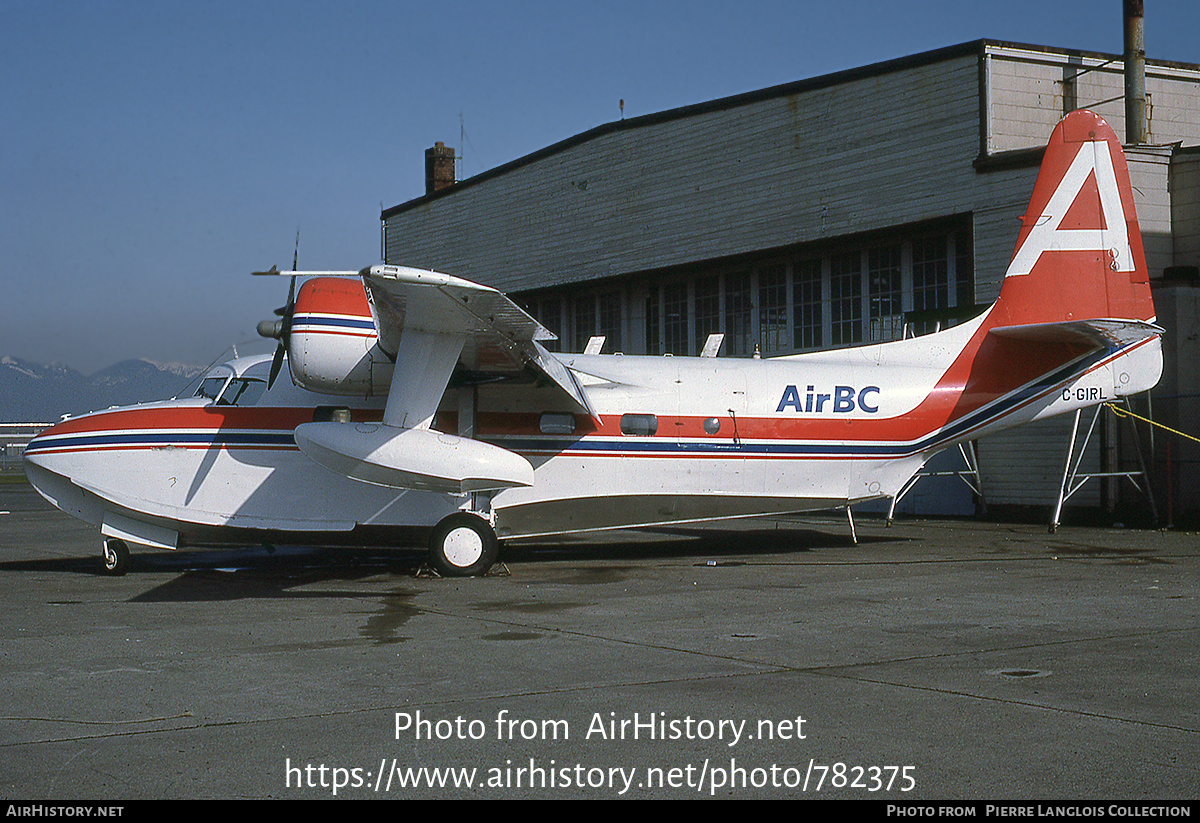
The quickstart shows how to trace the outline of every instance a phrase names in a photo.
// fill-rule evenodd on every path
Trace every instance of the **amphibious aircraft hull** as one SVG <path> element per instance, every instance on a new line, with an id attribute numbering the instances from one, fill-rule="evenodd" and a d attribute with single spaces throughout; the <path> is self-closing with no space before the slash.
<path id="1" fill-rule="evenodd" d="M 357 272 L 315 273 L 298 291 L 293 278 L 281 319 L 259 327 L 280 342 L 275 357 L 233 361 L 206 375 L 195 397 L 66 419 L 31 442 L 25 453 L 33 484 L 58 506 L 100 526 L 120 564 L 126 541 L 167 548 L 221 536 L 398 542 L 400 529 L 429 530 L 433 564 L 450 574 L 481 573 L 495 560 L 498 539 L 823 509 L 896 495 L 930 456 L 959 442 L 1150 389 L 1162 371 L 1161 345 L 1129 179 L 1120 143 L 1103 118 L 1082 110 L 1066 116 L 1051 136 L 997 301 L 977 318 L 934 334 L 886 343 L 770 359 L 553 354 L 541 344 L 554 336 L 497 290 L 438 272 L 379 264 Z M 274 382 L 286 361 L 292 382 Z"/>
<path id="2" fill-rule="evenodd" d="M 1065 347 L 1061 367 L 1042 373 L 1031 363 L 1032 378 L 1010 371 L 1003 391 L 978 392 L 972 408 L 958 415 L 960 392 L 946 391 L 942 409 L 931 403 L 941 371 L 913 366 L 950 341 L 931 336 L 876 347 L 773 360 L 750 361 L 561 355 L 562 362 L 588 381 L 602 422 L 564 408 L 551 392 L 504 385 L 450 390 L 434 425 L 456 431 L 457 391 L 475 391 L 481 411 L 475 419 L 476 437 L 526 457 L 534 468 L 535 484 L 490 494 L 497 534 L 504 538 L 825 509 L 893 495 L 934 453 L 970 438 L 1142 389 L 1158 380 L 1159 337 L 1074 355 Z M 145 522 L 171 533 L 149 543 L 162 546 L 288 539 L 330 542 L 394 541 L 403 526 L 426 530 L 469 502 L 470 497 L 365 484 L 322 469 L 298 449 L 292 432 L 341 398 L 314 398 L 289 386 L 266 392 L 257 407 L 221 407 L 198 397 L 105 411 L 61 422 L 31 443 L 26 458 L 31 482 L 57 506 L 114 533 L 121 518 Z M 350 413 L 356 427 L 379 426 L 383 403 L 357 403 Z M 262 375 L 266 362 L 231 364 L 240 375 Z M 838 383 L 853 374 L 869 374 L 879 385 Z M 971 336 L 975 323 L 954 331 L 957 337 Z M 575 429 L 556 432 L 548 422 Z M 669 359 L 669 381 L 660 373 Z"/>

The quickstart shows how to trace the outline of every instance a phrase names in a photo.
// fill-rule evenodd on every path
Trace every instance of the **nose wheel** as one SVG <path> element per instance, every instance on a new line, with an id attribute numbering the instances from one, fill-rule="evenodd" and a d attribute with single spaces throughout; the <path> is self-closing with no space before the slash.
<path id="1" fill-rule="evenodd" d="M 445 518 L 435 527 L 430 543 L 430 563 L 442 576 L 459 577 L 479 576 L 485 574 L 496 561 L 498 554 L 498 541 L 495 533 L 487 521 L 476 515 L 460 511 Z"/>
<path id="2" fill-rule="evenodd" d="M 103 541 L 102 556 L 106 575 L 119 576 L 126 574 L 130 563 L 130 550 L 124 541 L 114 538 L 108 538 Z"/>

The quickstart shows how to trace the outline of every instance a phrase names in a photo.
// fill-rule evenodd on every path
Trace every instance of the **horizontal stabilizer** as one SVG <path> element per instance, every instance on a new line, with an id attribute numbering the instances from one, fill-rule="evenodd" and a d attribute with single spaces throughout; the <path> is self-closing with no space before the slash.
<path id="1" fill-rule="evenodd" d="M 295 440 L 301 451 L 317 463 L 338 474 L 373 485 L 456 494 L 533 485 L 533 467 L 524 457 L 494 445 L 429 429 L 404 429 L 380 424 L 323 422 L 301 424 L 295 431 Z"/>
<path id="2" fill-rule="evenodd" d="M 1164 333 L 1163 328 L 1149 322 L 1129 319 L 1100 318 L 1087 320 L 1054 322 L 994 327 L 989 330 L 990 334 L 1002 337 L 1040 342 L 1088 343 L 1106 348 L 1118 348 Z"/>

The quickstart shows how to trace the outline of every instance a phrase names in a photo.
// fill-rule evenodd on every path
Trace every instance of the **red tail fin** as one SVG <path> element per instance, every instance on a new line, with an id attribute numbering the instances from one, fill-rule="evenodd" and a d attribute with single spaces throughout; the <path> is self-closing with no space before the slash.
<path id="1" fill-rule="evenodd" d="M 1127 165 L 1120 142 L 1109 125 L 1093 112 L 1081 110 L 1071 113 L 1058 124 L 1050 138 L 1027 211 L 1023 217 L 1015 251 L 994 310 L 991 325 L 1002 326 L 1109 318 L 1151 321 L 1155 315 Z"/>

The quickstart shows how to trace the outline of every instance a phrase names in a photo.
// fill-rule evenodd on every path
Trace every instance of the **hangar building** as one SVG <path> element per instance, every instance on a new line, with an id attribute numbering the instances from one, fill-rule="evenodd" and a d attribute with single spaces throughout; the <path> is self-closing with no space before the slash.
<path id="1" fill-rule="evenodd" d="M 509 292 L 560 339 L 562 350 L 580 350 L 594 334 L 606 336 L 605 352 L 697 355 L 710 332 L 724 332 L 723 357 L 767 356 L 889 340 L 933 330 L 973 315 L 996 297 L 1049 134 L 1062 115 L 1076 108 L 1093 108 L 1124 134 L 1124 60 L 1117 56 L 982 40 L 703 103 L 605 124 L 467 180 L 453 181 L 454 151 L 440 144 L 426 152 L 427 192 L 381 212 L 384 261 L 446 272 Z M 1135 409 L 1173 426 L 1196 430 L 1200 370 L 1196 336 L 1200 302 L 1200 65 L 1145 61 L 1146 137 L 1127 152 L 1160 325 L 1167 327 L 1165 376 L 1151 398 L 1137 398 Z M 1050 506 L 1058 496 L 1071 425 L 1069 416 L 1025 427 L 978 443 L 980 474 L 988 507 Z M 1200 508 L 1200 451 L 1143 430 L 1139 436 L 1162 511 Z M 1131 429 L 1105 412 L 1085 456 L 1084 469 L 1097 473 L 1138 468 Z M 919 484 L 900 511 L 955 514 L 974 512 L 972 492 L 951 479 Z M 1109 508 L 1141 499 L 1123 479 L 1088 482 L 1069 504 Z"/>

